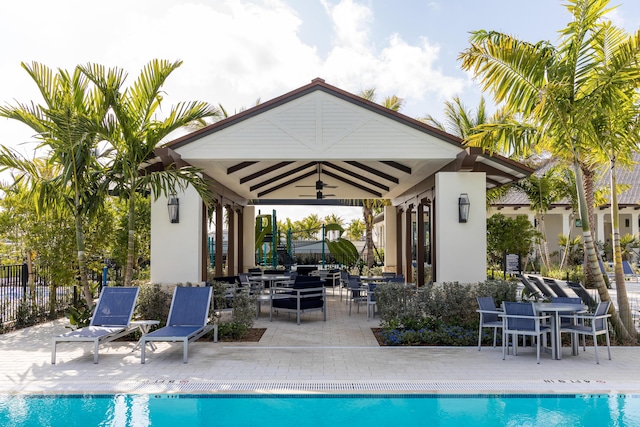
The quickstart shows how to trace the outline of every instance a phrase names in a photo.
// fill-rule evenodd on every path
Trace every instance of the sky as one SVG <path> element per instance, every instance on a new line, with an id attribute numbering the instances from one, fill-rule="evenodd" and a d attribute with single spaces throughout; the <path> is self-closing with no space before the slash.
<path id="1" fill-rule="evenodd" d="M 500 31 L 531 42 L 547 40 L 557 45 L 559 33 L 572 20 L 563 0 L 169 0 L 22 0 L 0 2 L 0 38 L 3 42 L 0 58 L 0 104 L 10 104 L 41 101 L 36 87 L 20 63 L 36 61 L 52 68 L 71 69 L 79 64 L 95 63 L 126 69 L 131 83 L 147 62 L 154 58 L 185 61 L 165 83 L 163 105 L 169 106 L 181 101 L 199 100 L 222 105 L 230 114 L 276 97 L 309 83 L 317 76 L 328 83 L 355 94 L 374 87 L 379 100 L 394 94 L 404 99 L 403 113 L 413 118 L 429 115 L 442 120 L 445 101 L 458 95 L 469 110 L 477 107 L 481 94 L 471 75 L 460 69 L 458 54 L 468 47 L 469 32 L 482 29 Z M 32 133 L 24 124 L 0 118 L 0 144 L 14 148 L 31 158 L 34 147 Z M 276 207 L 278 219 L 298 220 L 314 212 L 322 217 L 335 212 L 347 222 L 362 216 L 359 208 L 315 207 Z M 640 24 L 640 0 L 613 0 L 609 5 L 618 7 L 606 16 L 629 33 L 638 31 Z M 272 207 L 260 206 L 262 213 L 271 212 Z"/>

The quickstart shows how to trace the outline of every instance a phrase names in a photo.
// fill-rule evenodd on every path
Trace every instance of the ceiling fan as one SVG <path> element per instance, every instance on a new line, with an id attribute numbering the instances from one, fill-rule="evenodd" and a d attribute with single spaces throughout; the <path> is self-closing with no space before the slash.
<path id="1" fill-rule="evenodd" d="M 337 186 L 329 185 L 323 182 L 321 178 L 321 162 L 318 162 L 317 165 L 318 178 L 315 184 L 315 186 L 313 185 L 296 185 L 296 187 L 309 187 L 313 188 L 314 186 L 317 191 L 317 198 L 321 199 L 322 197 L 322 190 L 325 188 L 337 188 Z"/>
<path id="2" fill-rule="evenodd" d="M 320 190 L 318 190 L 315 195 L 317 200 L 321 200 L 326 198 L 327 197 L 333 197 L 336 195 L 332 194 L 322 194 L 324 193 Z M 298 197 L 313 197 L 313 195 L 301 195 Z"/>

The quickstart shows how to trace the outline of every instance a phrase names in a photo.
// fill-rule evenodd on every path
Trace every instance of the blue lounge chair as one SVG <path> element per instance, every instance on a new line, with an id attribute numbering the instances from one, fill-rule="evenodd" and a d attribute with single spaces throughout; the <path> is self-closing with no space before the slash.
<path id="1" fill-rule="evenodd" d="M 145 351 L 147 342 L 163 341 L 166 342 L 183 342 L 183 363 L 188 363 L 188 344 L 196 340 L 213 328 L 207 324 L 212 292 L 212 287 L 187 287 L 177 286 L 175 289 L 166 326 L 143 336 L 140 343 L 141 347 L 141 363 L 145 364 Z"/>
<path id="2" fill-rule="evenodd" d="M 638 279 L 638 275 L 633 269 L 628 261 L 622 261 L 623 273 L 626 279 L 627 278 L 633 278 L 637 283 Z"/>
<path id="3" fill-rule="evenodd" d="M 82 328 L 54 337 L 52 341 L 51 365 L 56 363 L 56 350 L 58 342 L 92 342 L 94 346 L 94 363 L 98 364 L 98 348 L 100 344 L 109 342 L 135 331 L 138 327 L 131 327 L 130 324 L 139 290 L 139 287 L 105 287 L 102 291 L 89 326 Z"/>

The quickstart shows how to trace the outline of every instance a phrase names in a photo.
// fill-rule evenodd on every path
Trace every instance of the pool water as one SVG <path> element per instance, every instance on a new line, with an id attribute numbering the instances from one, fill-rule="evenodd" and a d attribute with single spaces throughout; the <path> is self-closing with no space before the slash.
<path id="1" fill-rule="evenodd" d="M 0 426 L 141 426 L 259 426 L 264 427 L 341 426 L 387 426 L 400 427 L 412 425 L 427 426 L 572 426 L 640 426 L 640 395 L 416 395 L 276 395 L 272 394 L 230 395 L 209 394 L 201 395 L 46 395 L 32 396 L 8 395 L 0 396 Z"/>

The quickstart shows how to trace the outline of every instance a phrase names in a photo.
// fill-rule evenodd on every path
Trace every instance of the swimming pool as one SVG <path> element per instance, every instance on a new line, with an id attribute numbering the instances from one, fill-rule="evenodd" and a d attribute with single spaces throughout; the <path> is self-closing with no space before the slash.
<path id="1" fill-rule="evenodd" d="M 349 426 L 390 426 L 399 427 L 412 425 L 447 426 L 582 426 L 640 426 L 640 395 L 554 395 L 481 395 L 395 394 L 375 395 L 249 394 L 187 394 L 131 395 L 120 394 L 116 395 L 0 395 L 0 426 L 136 426 L 253 426 L 270 427 L 333 426 L 343 424 Z"/>

